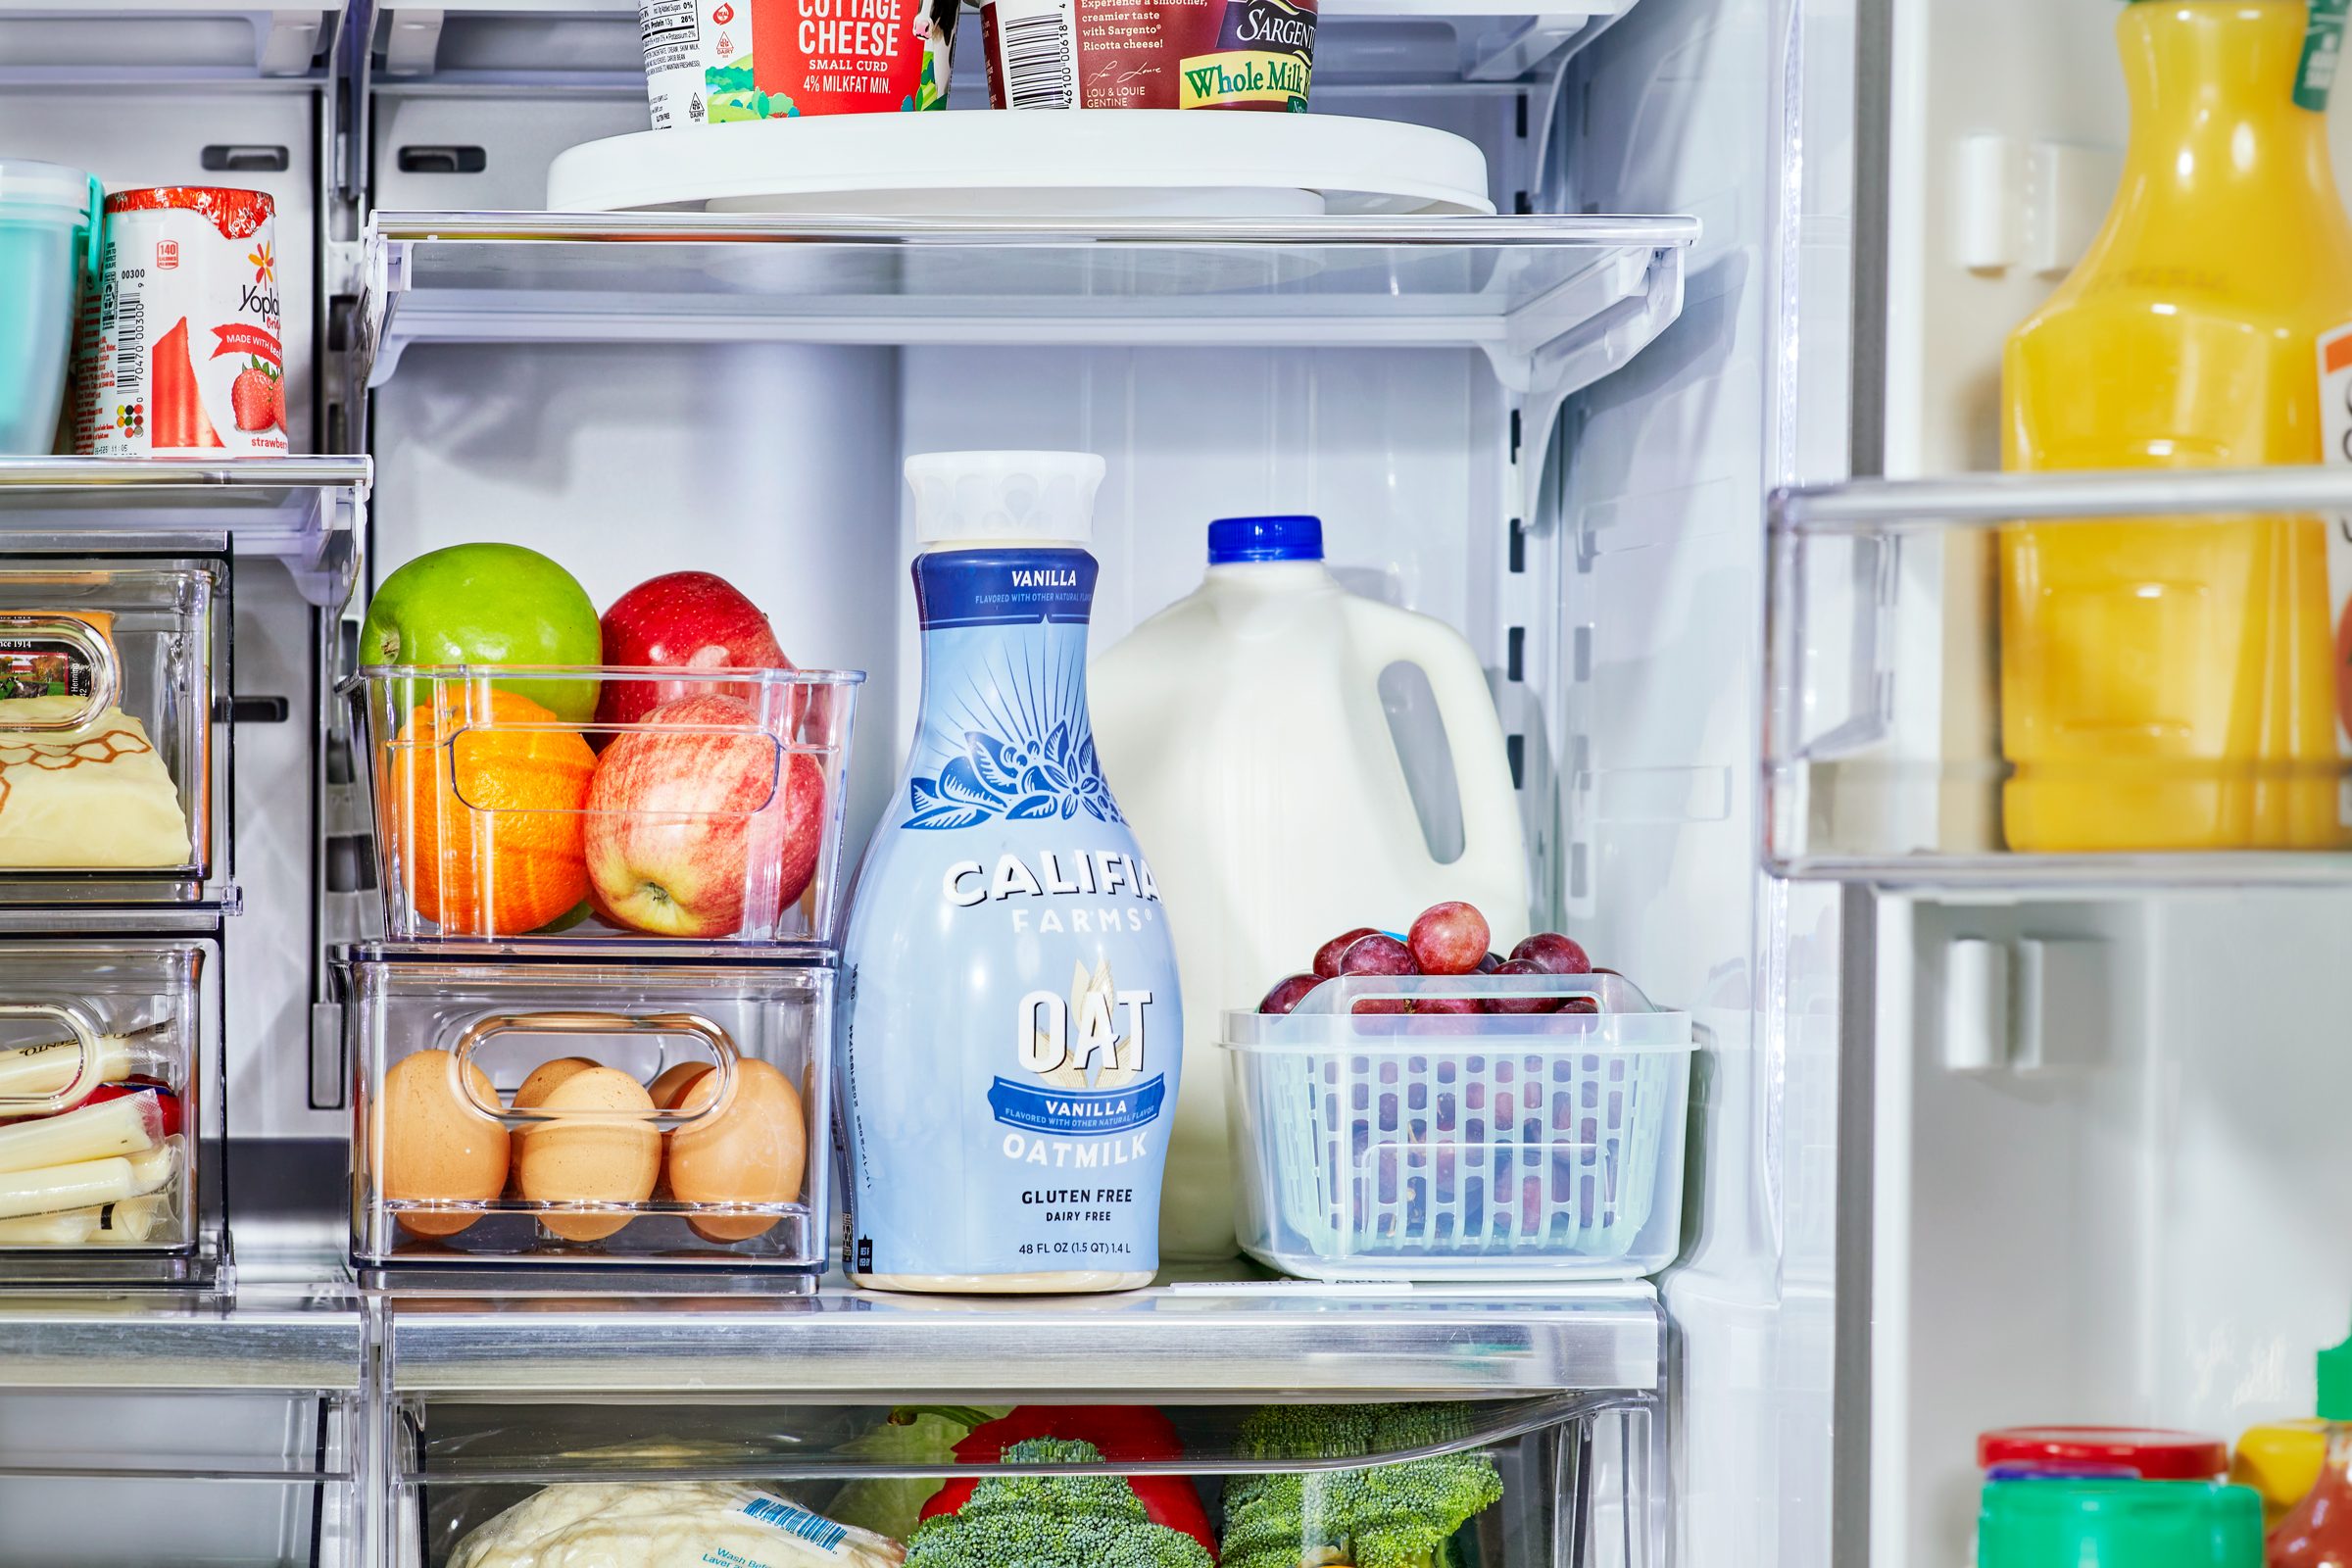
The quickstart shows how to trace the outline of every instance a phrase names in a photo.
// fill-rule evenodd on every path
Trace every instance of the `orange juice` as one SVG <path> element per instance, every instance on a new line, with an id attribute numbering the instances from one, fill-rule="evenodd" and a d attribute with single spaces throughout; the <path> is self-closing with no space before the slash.
<path id="1" fill-rule="evenodd" d="M 2132 114 L 2122 186 L 2102 230 L 2075 271 L 2008 340 L 2003 375 L 2005 466 L 2022 470 L 2305 465 L 2324 460 L 2321 343 L 2352 323 L 2352 230 L 2334 182 L 2326 138 L 2326 74 L 2334 54 L 2305 43 L 2341 15 L 2338 1 L 2248 0 L 2132 0 L 2118 24 Z M 2327 526 L 2320 517 L 2268 515 L 2180 520 L 2149 518 L 2005 527 L 1999 555 L 2002 747 L 2014 770 L 2003 795 L 2009 848 L 2038 852 L 2334 847 L 2347 841 L 2338 819 L 2336 709 Z"/>

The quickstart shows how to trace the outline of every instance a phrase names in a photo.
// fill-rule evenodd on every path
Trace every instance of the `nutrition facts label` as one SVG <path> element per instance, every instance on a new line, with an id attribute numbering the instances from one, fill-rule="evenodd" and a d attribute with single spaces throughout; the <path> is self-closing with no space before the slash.
<path id="1" fill-rule="evenodd" d="M 654 128 L 668 128 L 680 113 L 698 122 L 704 70 L 700 53 L 701 36 L 700 0 L 640 0 L 641 39 L 646 70 L 654 90 L 651 95 Z M 678 75 L 675 81 L 662 80 L 671 74 Z M 679 110 L 681 100 L 693 107 Z"/>

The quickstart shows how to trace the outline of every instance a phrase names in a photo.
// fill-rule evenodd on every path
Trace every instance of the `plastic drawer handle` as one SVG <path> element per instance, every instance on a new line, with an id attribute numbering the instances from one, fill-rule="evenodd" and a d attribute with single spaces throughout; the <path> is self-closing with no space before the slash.
<path id="1" fill-rule="evenodd" d="M 690 1012 L 627 1013 L 567 1009 L 484 1015 L 467 1027 L 454 1047 L 455 1070 L 461 1092 L 473 1108 L 484 1115 L 511 1124 L 608 1119 L 642 1121 L 672 1130 L 718 1114 L 730 1106 L 736 1084 L 739 1053 L 728 1032 L 710 1018 Z M 504 1034 L 692 1036 L 710 1050 L 720 1084 L 711 1104 L 693 1111 L 656 1109 L 650 1112 L 547 1111 L 539 1107 L 515 1108 L 480 1098 L 466 1070 L 478 1046 Z"/>
<path id="2" fill-rule="evenodd" d="M 87 1092 L 97 1087 L 95 1077 L 102 1070 L 96 1032 L 73 1009 L 60 1004 L 39 1003 L 0 1003 L 0 1018 L 51 1018 L 68 1030 L 68 1040 L 56 1043 L 74 1045 L 77 1054 L 76 1074 L 65 1088 L 45 1095 L 0 1095 L 0 1106 L 23 1106 L 35 1113 L 53 1113 L 76 1104 Z"/>
<path id="3" fill-rule="evenodd" d="M 34 612 L 0 611 L 0 635 L 27 641 L 63 643 L 74 650 L 85 661 L 90 673 L 90 690 L 84 705 L 70 714 L 46 720 L 0 717 L 0 732 L 59 732 L 85 729 L 116 705 L 120 690 L 120 671 L 111 643 L 85 622 L 67 616 Z"/>

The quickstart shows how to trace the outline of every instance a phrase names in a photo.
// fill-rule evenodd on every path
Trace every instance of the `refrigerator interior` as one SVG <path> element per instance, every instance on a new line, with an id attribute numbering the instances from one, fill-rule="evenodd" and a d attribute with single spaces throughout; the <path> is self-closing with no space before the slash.
<path id="1" fill-rule="evenodd" d="M 2053 1421 L 2185 1428 L 2232 1440 L 2253 1422 L 2311 1413 L 2314 1351 L 2341 1340 L 2352 1298 L 2352 1250 L 2328 1216 L 2345 1071 L 2330 1042 L 2348 1000 L 2337 953 L 2352 922 L 2352 899 L 2328 887 L 2268 888 L 2216 868 L 2205 883 L 1900 889 L 1857 906 L 1876 951 L 1873 989 L 1847 1017 L 1848 1083 L 1866 1111 L 1856 1172 L 1875 1192 L 1875 1213 L 1855 1217 L 1856 1301 L 1867 1301 L 1867 1374 L 1841 1387 L 1840 1425 L 1868 1459 L 1867 1508 L 1840 1515 L 1870 1561 L 1958 1565 L 1972 1560 L 1979 1431 Z M 1884 472 L 1907 477 L 1997 468 L 2001 343 L 2081 257 L 2114 195 L 2127 117 L 2114 34 L 2118 7 L 2095 0 L 1996 0 L 1966 6 L 1894 4 L 1884 68 L 1891 113 L 1885 196 Z M 1935 612 L 1908 624 L 1944 629 L 1942 699 L 1894 709 L 1913 733 L 1988 734 L 1989 584 L 1980 535 L 1909 555 L 1896 593 Z M 2053 966 L 2038 1008 L 1986 1036 L 1972 1027 L 1987 952 Z M 1989 790 L 1969 806 L 1917 789 L 1882 802 L 1947 845 L 1984 843 Z M 2352 157 L 2352 126 L 2339 109 L 2329 131 L 2339 181 Z"/>
<path id="2" fill-rule="evenodd" d="M 1104 565 L 1092 635 L 1102 648 L 1197 584 L 1207 519 L 1259 510 L 1318 513 L 1345 584 L 1454 625 L 1486 663 L 1517 769 L 1540 925 L 1557 924 L 1701 1026 L 1683 1261 L 1663 1280 L 1665 1418 L 1608 1441 L 1640 1450 L 1608 1530 L 1515 1530 L 1493 1562 L 1824 1562 L 1829 1555 L 1839 921 L 1836 890 L 1766 879 L 1755 863 L 1764 494 L 1773 484 L 1844 472 L 1854 28 L 1849 0 L 1654 0 L 1587 12 L 1450 18 L 1418 6 L 1333 9 L 1318 55 L 1317 109 L 1435 124 L 1480 144 L 1500 212 L 1694 215 L 1703 228 L 1685 261 L 1680 318 L 1619 368 L 1571 395 L 1488 351 L 1383 344 L 1377 324 L 1335 346 L 1127 343 L 1099 326 L 1078 341 L 926 341 L 913 329 L 844 343 L 708 331 L 689 343 L 654 319 L 406 344 L 364 391 L 348 373 L 370 212 L 478 213 L 542 206 L 547 162 L 565 147 L 645 124 L 633 11 L 602 1 L 553 9 L 515 3 L 178 15 L 147 30 L 84 8 L 0 7 L 0 145 L 127 181 L 256 182 L 279 196 L 289 318 L 314 325 L 289 369 L 295 447 L 372 454 L 362 579 L 340 628 L 281 563 L 239 561 L 235 627 L 237 695 L 285 698 L 283 722 L 249 703 L 235 727 L 237 872 L 243 906 L 224 931 L 233 1216 L 248 1193 L 269 1207 L 239 1256 L 281 1260 L 340 1252 L 348 1089 L 338 1003 L 319 952 L 364 931 L 366 825 L 333 726 L 333 668 L 372 582 L 423 550 L 485 537 L 531 545 L 564 561 L 601 603 L 661 570 L 717 568 L 765 608 L 796 662 L 868 670 L 851 784 L 851 845 L 873 824 L 908 728 L 917 677 L 901 460 L 915 452 L 988 446 L 1085 448 L 1108 461 L 1094 550 Z M 1459 840 L 1424 699 L 1399 680 L 1391 701 L 1433 846 Z M 1512 1437 L 1511 1461 L 1557 1485 L 1558 1439 Z M 956 107 L 979 97 L 978 28 L 959 39 Z M 645 1393 L 577 1396 L 616 1424 Z M 1423 1286 L 1414 1306 L 1478 1304 Z"/>

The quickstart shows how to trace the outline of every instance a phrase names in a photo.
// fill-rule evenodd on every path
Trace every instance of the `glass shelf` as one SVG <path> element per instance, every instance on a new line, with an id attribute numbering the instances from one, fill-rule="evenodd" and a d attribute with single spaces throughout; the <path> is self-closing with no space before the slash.
<path id="1" fill-rule="evenodd" d="M 347 1286 L 326 1282 L 316 1284 L 244 1285 L 225 1293 L 79 1289 L 49 1293 L 0 1292 L 0 1389 L 166 1391 L 357 1391 L 363 1378 L 363 1326 L 358 1296 Z"/>
<path id="2" fill-rule="evenodd" d="M 1664 1325 L 1654 1290 L 1645 1284 L 1573 1287 L 1342 1287 L 1267 1281 L 1162 1285 L 1146 1291 L 1090 1298 L 930 1298 L 858 1292 L 832 1283 L 813 1296 L 384 1294 L 389 1387 L 427 1397 L 540 1398 L 652 1396 L 681 1388 L 865 1403 L 957 1396 L 1181 1396 L 1189 1401 L 1252 1400 L 1277 1388 L 1298 1396 L 1512 1398 L 1593 1390 L 1646 1391 L 1658 1388 Z"/>
<path id="3" fill-rule="evenodd" d="M 1850 483 L 1787 491 L 1774 497 L 1768 619 L 1765 861 L 1774 874 L 1909 889 L 2079 895 L 2133 889 L 2352 884 L 2352 678 L 2342 666 L 2325 559 L 2331 544 L 2352 565 L 2352 466 L 1987 476 Z"/>
<path id="4" fill-rule="evenodd" d="M 695 214 L 383 213 L 370 223 L 362 347 L 369 386 L 388 381 L 409 345 L 441 342 L 794 342 L 864 345 L 985 344 L 1476 348 L 1511 390 L 1564 397 L 1629 361 L 1681 312 L 1685 254 L 1699 232 L 1696 220 L 1673 217 L 1330 217 L 1278 220 L 915 220 Z"/>
<path id="5" fill-rule="evenodd" d="M 283 559 L 311 603 L 340 609 L 352 590 L 372 465 L 367 456 L 309 456 L 209 462 L 177 459 L 118 460 L 67 457 L 0 458 L 0 554 L 223 553 Z"/>

